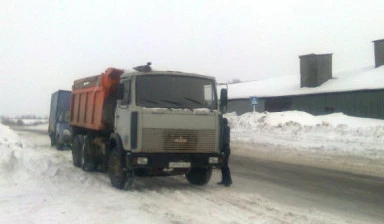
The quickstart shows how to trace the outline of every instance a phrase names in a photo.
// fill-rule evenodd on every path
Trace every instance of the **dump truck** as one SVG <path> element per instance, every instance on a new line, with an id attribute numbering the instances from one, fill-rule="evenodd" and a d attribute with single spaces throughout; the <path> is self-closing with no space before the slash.
<path id="1" fill-rule="evenodd" d="M 70 146 L 72 143 L 72 132 L 71 128 L 69 124 L 69 114 L 71 95 L 71 91 L 63 90 L 59 90 L 51 94 L 50 114 L 49 117 L 48 134 L 50 138 L 51 142 L 51 146 L 56 146 L 56 148 L 60 150 L 65 146 Z"/>
<path id="2" fill-rule="evenodd" d="M 135 176 L 152 176 L 185 175 L 190 184 L 203 185 L 209 182 L 213 169 L 221 166 L 223 157 L 220 151 L 222 134 L 222 108 L 227 104 L 226 90 L 222 90 L 219 103 L 217 94 L 215 78 L 203 75 L 172 71 L 154 71 L 149 64 L 126 70 L 114 68 L 109 68 L 102 74 L 88 77 L 74 81 L 71 98 L 70 121 L 73 131 L 73 141 L 72 154 L 74 166 L 79 167 L 86 171 L 108 171 L 111 183 L 115 187 L 119 189 L 132 189 Z"/>

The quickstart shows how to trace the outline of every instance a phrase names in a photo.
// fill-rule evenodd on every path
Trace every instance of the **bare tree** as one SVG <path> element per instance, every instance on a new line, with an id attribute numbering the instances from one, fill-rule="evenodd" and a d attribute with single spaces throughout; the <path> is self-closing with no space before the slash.
<path id="1" fill-rule="evenodd" d="M 228 80 L 228 84 L 233 83 L 239 83 L 242 81 L 238 78 L 235 78 L 233 79 L 229 81 Z"/>

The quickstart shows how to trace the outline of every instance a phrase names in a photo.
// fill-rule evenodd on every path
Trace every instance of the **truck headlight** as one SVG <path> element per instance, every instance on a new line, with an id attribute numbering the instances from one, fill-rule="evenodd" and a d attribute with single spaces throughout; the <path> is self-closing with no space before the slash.
<path id="1" fill-rule="evenodd" d="M 144 165 L 148 164 L 148 158 L 146 157 L 137 157 L 137 164 L 140 165 Z"/>
<path id="2" fill-rule="evenodd" d="M 217 164 L 219 161 L 218 157 L 209 157 L 209 163 L 212 164 Z"/>
<path id="3" fill-rule="evenodd" d="M 63 134 L 66 135 L 71 135 L 71 131 L 67 129 L 64 129 Z"/>

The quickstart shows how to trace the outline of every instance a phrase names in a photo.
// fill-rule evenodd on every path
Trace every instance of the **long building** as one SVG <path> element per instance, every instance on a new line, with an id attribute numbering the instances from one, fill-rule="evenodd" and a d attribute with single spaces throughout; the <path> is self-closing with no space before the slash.
<path id="1" fill-rule="evenodd" d="M 229 98 L 228 107 L 228 112 L 235 112 L 238 114 L 254 111 L 262 112 L 266 111 L 273 112 L 293 110 L 304 111 L 316 115 L 320 115 L 339 112 L 348 115 L 353 116 L 384 119 L 384 39 L 374 41 L 375 55 L 375 66 L 368 67 L 351 71 L 332 73 L 332 54 L 322 54 L 320 55 L 312 54 L 300 56 L 300 76 L 295 75 L 291 75 L 256 81 L 236 83 L 227 85 Z"/>

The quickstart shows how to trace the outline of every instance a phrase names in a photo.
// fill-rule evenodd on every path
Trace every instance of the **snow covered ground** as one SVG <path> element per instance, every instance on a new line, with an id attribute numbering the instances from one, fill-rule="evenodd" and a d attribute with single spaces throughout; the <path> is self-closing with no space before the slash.
<path id="1" fill-rule="evenodd" d="M 220 187 L 215 184 L 219 179 L 219 174 L 216 170 L 210 183 L 202 187 L 189 185 L 183 176 L 170 177 L 136 178 L 136 190 L 132 192 L 121 191 L 111 187 L 108 176 L 102 173 L 86 173 L 73 166 L 70 151 L 58 151 L 51 147 L 48 136 L 40 133 L 48 129 L 46 124 L 28 128 L 38 130 L 38 133 L 30 130 L 14 132 L 0 123 L 0 223 L 214 223 L 362 223 L 355 219 L 322 212 L 314 208 L 301 208 L 283 205 L 259 195 L 256 190 L 252 193 L 244 193 L 241 186 L 235 184 L 229 188 Z M 227 114 L 232 131 L 232 152 L 268 159 L 319 166 L 324 166 L 384 177 L 384 120 L 379 120 L 349 117 L 342 114 L 335 114 L 324 116 L 313 116 L 302 112 L 293 111 L 281 113 L 251 113 L 240 116 Z"/>
<path id="2" fill-rule="evenodd" d="M 42 124 L 44 124 L 48 123 L 48 119 L 33 119 L 9 118 L 3 118 L 2 121 L 3 125 L 5 123 L 8 125 L 28 126 L 34 126 Z"/>
<path id="3" fill-rule="evenodd" d="M 288 112 L 266 113 L 248 113 L 238 117 L 234 113 L 226 115 L 232 128 L 232 133 L 231 140 L 233 144 L 232 147 L 250 156 L 298 164 L 309 165 L 317 167 L 330 168 L 362 174 L 384 177 L 384 120 L 351 117 L 340 113 L 322 116 L 313 116 L 305 112 L 293 111 Z"/>

